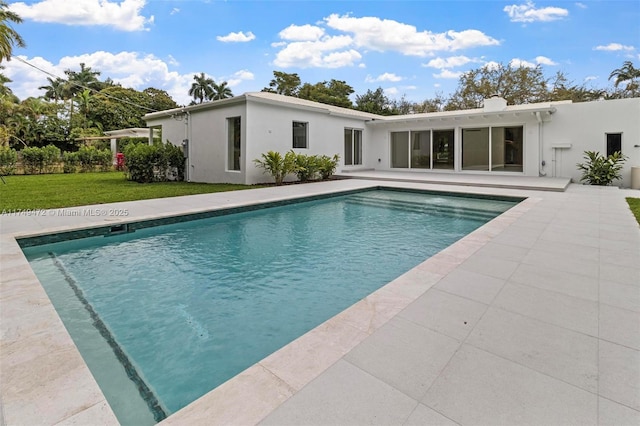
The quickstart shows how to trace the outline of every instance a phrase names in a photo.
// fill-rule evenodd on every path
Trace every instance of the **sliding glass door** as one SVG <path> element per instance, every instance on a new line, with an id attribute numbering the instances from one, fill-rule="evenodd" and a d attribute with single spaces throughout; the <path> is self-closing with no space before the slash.
<path id="1" fill-rule="evenodd" d="M 462 129 L 462 170 L 523 172 L 523 126 L 514 126 L 512 127 L 487 127 Z"/>
<path id="2" fill-rule="evenodd" d="M 390 136 L 391 152 L 391 168 L 398 168 L 423 169 L 454 169 L 454 129 L 448 130 L 427 130 L 413 131 L 391 132 Z"/>

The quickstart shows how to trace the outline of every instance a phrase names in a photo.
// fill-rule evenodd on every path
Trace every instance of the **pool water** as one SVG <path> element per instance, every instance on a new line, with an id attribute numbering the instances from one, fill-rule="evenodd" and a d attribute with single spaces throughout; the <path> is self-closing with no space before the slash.
<path id="1" fill-rule="evenodd" d="M 376 190 L 139 230 L 115 236 L 88 238 L 25 248 L 28 259 L 122 424 L 151 424 L 176 411 L 369 294 L 513 206 L 517 202 L 384 190 Z"/>

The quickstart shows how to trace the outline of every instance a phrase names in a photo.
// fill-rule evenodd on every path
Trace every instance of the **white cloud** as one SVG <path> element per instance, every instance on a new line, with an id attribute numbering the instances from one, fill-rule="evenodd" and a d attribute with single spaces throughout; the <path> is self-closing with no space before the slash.
<path id="1" fill-rule="evenodd" d="M 383 73 L 377 77 L 373 77 L 369 75 L 365 78 L 365 82 L 371 83 L 376 82 L 381 82 L 385 81 L 396 82 L 401 81 L 403 78 L 394 74 L 395 73 Z"/>
<path id="2" fill-rule="evenodd" d="M 449 79 L 456 79 L 460 77 L 463 73 L 461 72 L 454 72 L 450 70 L 446 69 L 443 69 L 440 73 L 432 75 L 436 78 Z"/>
<path id="3" fill-rule="evenodd" d="M 551 59 L 544 56 L 537 56 L 535 59 L 536 63 L 542 65 L 553 66 L 558 64 L 552 60 Z"/>
<path id="4" fill-rule="evenodd" d="M 459 67 L 471 62 L 478 62 L 477 60 L 469 58 L 465 56 L 452 56 L 454 57 L 442 58 L 436 58 L 431 60 L 422 66 L 439 69 L 452 68 Z"/>
<path id="5" fill-rule="evenodd" d="M 399 93 L 399 89 L 395 87 L 385 88 L 384 91 L 385 95 L 390 96 L 394 96 L 398 94 Z"/>
<path id="6" fill-rule="evenodd" d="M 575 5 L 577 7 L 581 9 L 586 9 L 589 7 L 585 4 L 580 2 L 576 2 Z"/>
<path id="7" fill-rule="evenodd" d="M 518 68 L 523 67 L 530 68 L 534 68 L 538 65 L 537 64 L 532 62 L 517 58 L 514 58 L 509 62 L 509 66 L 513 68 Z"/>
<path id="8" fill-rule="evenodd" d="M 62 58 L 56 65 L 40 57 L 28 58 L 22 55 L 18 57 L 56 76 L 64 78 L 66 69 L 78 70 L 81 62 L 95 70 L 101 71 L 101 80 L 109 77 L 124 87 L 131 87 L 138 90 L 142 90 L 149 87 L 165 90 L 180 104 L 188 104 L 191 99 L 187 93 L 192 82 L 194 72 L 183 74 L 170 70 L 167 62 L 152 55 L 148 55 L 136 52 L 125 52 L 113 53 L 101 51 L 75 56 L 69 56 Z M 36 88 L 48 84 L 47 75 L 17 60 L 13 60 L 2 64 L 6 67 L 3 73 L 14 81 L 8 85 L 20 99 L 41 96 L 44 92 Z"/>
<path id="9" fill-rule="evenodd" d="M 599 78 L 596 76 L 588 76 L 584 78 L 585 83 L 586 82 L 594 80 L 596 80 Z"/>
<path id="10" fill-rule="evenodd" d="M 414 26 L 391 20 L 374 17 L 363 17 L 359 18 L 346 15 L 333 14 L 324 19 L 327 26 L 333 29 L 352 34 L 355 46 L 378 51 L 396 51 L 409 56 L 427 56 L 437 51 L 452 51 L 465 48 L 494 45 L 500 44 L 497 40 L 477 30 L 466 30 L 458 32 L 452 30 L 442 33 L 433 33 L 429 31 L 420 31 Z"/>
<path id="11" fill-rule="evenodd" d="M 570 14 L 567 9 L 556 7 L 545 7 L 537 9 L 532 1 L 527 1 L 526 3 L 519 5 L 509 5 L 504 7 L 503 11 L 507 13 L 512 22 L 529 22 L 542 21 L 544 22 L 558 20 L 566 17 Z"/>
<path id="12" fill-rule="evenodd" d="M 484 64 L 483 67 L 488 70 L 495 70 L 499 69 L 500 65 L 498 62 L 494 61 L 489 61 Z"/>
<path id="13" fill-rule="evenodd" d="M 147 29 L 146 24 L 153 23 L 154 16 L 146 17 L 140 14 L 147 0 L 124 0 L 120 2 L 115 2 L 107 0 L 44 0 L 31 4 L 23 2 L 17 2 L 9 5 L 9 9 L 24 18 L 38 22 L 59 23 L 68 25 L 89 26 L 109 26 L 119 30 L 128 31 L 138 31 Z"/>
<path id="14" fill-rule="evenodd" d="M 361 54 L 355 50 L 347 48 L 353 43 L 352 37 L 342 35 L 340 36 L 326 36 L 317 41 L 299 41 L 290 43 L 276 54 L 274 62 L 276 66 L 284 68 L 296 66 L 302 68 L 316 67 L 323 68 L 337 68 L 347 66 L 352 66 L 362 58 Z"/>
<path id="15" fill-rule="evenodd" d="M 232 32 L 225 36 L 217 36 L 216 39 L 222 42 L 247 42 L 251 41 L 255 39 L 255 35 L 251 32 L 246 33 L 246 34 L 241 31 L 236 33 Z"/>
<path id="16" fill-rule="evenodd" d="M 175 66 L 179 66 L 180 64 L 173 56 L 169 54 L 168 57 L 168 63 L 171 65 Z"/>
<path id="17" fill-rule="evenodd" d="M 594 50 L 603 51 L 632 51 L 635 49 L 634 46 L 619 44 L 621 43 L 611 43 L 607 45 L 601 45 L 594 47 Z"/>
<path id="18" fill-rule="evenodd" d="M 281 39 L 291 41 L 313 41 L 318 40 L 324 35 L 325 31 L 324 29 L 317 26 L 313 26 L 308 24 L 300 26 L 294 25 L 293 24 L 288 27 L 281 31 L 280 31 L 279 35 Z"/>
<path id="19" fill-rule="evenodd" d="M 440 88 L 441 86 L 441 84 L 439 83 L 434 83 L 433 87 L 434 86 L 436 88 Z"/>
<path id="20" fill-rule="evenodd" d="M 236 86 L 245 81 L 250 81 L 256 79 L 253 73 L 247 70 L 241 70 L 234 73 L 231 77 L 226 80 L 229 86 L 232 87 Z"/>
<path id="21" fill-rule="evenodd" d="M 170 15 L 174 15 L 180 12 L 180 9 L 175 7 L 171 10 Z"/>

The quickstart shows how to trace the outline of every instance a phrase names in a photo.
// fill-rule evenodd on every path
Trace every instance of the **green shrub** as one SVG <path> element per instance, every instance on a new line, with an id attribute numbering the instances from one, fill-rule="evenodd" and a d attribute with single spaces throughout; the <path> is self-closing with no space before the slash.
<path id="1" fill-rule="evenodd" d="M 184 157 L 181 148 L 174 146 L 170 143 L 149 145 L 144 143 L 138 144 L 130 144 L 126 147 L 124 152 L 125 158 L 125 167 L 127 179 L 142 183 L 171 180 L 169 178 L 175 178 L 175 180 L 184 180 Z"/>
<path id="2" fill-rule="evenodd" d="M 295 160 L 297 169 L 296 174 L 298 178 L 301 182 L 304 182 L 315 179 L 319 169 L 318 156 L 314 155 L 296 154 Z"/>
<path id="3" fill-rule="evenodd" d="M 322 179 L 328 179 L 334 174 L 338 164 L 340 156 L 336 154 L 332 157 L 325 155 L 320 156 L 317 161 L 318 165 L 318 169 Z"/>
<path id="4" fill-rule="evenodd" d="M 11 175 L 15 173 L 15 166 L 18 158 L 16 150 L 8 147 L 0 147 L 0 175 Z"/>
<path id="5" fill-rule="evenodd" d="M 262 159 L 253 159 L 256 166 L 264 169 L 264 173 L 268 173 L 271 174 L 275 181 L 276 185 L 281 185 L 285 177 L 289 174 L 297 172 L 296 158 L 296 154 L 291 151 L 287 152 L 284 157 L 279 152 L 269 151 L 266 153 L 261 154 Z"/>
<path id="6" fill-rule="evenodd" d="M 578 170 L 582 170 L 582 176 L 580 180 L 585 182 L 590 185 L 606 186 L 611 184 L 614 180 L 621 179 L 621 171 L 623 168 L 623 164 L 626 159 L 620 152 L 616 152 L 606 158 L 598 152 L 590 151 L 584 151 L 584 157 L 586 162 L 577 164 Z"/>
<path id="7" fill-rule="evenodd" d="M 42 148 L 36 147 L 25 147 L 20 152 L 25 173 L 26 174 L 32 174 L 49 173 L 53 172 L 55 167 L 59 161 L 61 156 L 60 149 L 53 145 L 48 145 Z"/>
<path id="8" fill-rule="evenodd" d="M 83 146 L 77 151 L 78 162 L 81 172 L 90 172 L 98 170 L 103 171 L 109 171 L 112 165 L 112 154 L 110 149 L 98 149 L 92 146 Z"/>
<path id="9" fill-rule="evenodd" d="M 78 152 L 63 152 L 63 173 L 75 173 L 79 164 Z"/>
<path id="10" fill-rule="evenodd" d="M 171 143 L 167 143 L 164 147 L 168 166 L 168 176 L 169 180 L 183 181 L 185 173 L 185 159 L 182 148 Z"/>

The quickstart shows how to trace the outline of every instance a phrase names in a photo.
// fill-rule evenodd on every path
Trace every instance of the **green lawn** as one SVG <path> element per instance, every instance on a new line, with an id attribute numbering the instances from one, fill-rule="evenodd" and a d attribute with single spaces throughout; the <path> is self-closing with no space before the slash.
<path id="1" fill-rule="evenodd" d="M 104 173 L 54 174 L 40 175 L 16 175 L 3 177 L 7 184 L 0 183 L 0 212 L 18 209 L 46 209 L 148 199 L 229 191 L 255 188 L 260 186 L 253 186 L 229 184 L 210 184 L 179 182 L 169 182 L 145 184 L 141 184 L 125 180 L 123 172 L 106 172 Z"/>
<path id="2" fill-rule="evenodd" d="M 639 224 L 640 226 L 640 198 L 635 198 L 627 197 L 626 200 L 631 210 Z"/>

